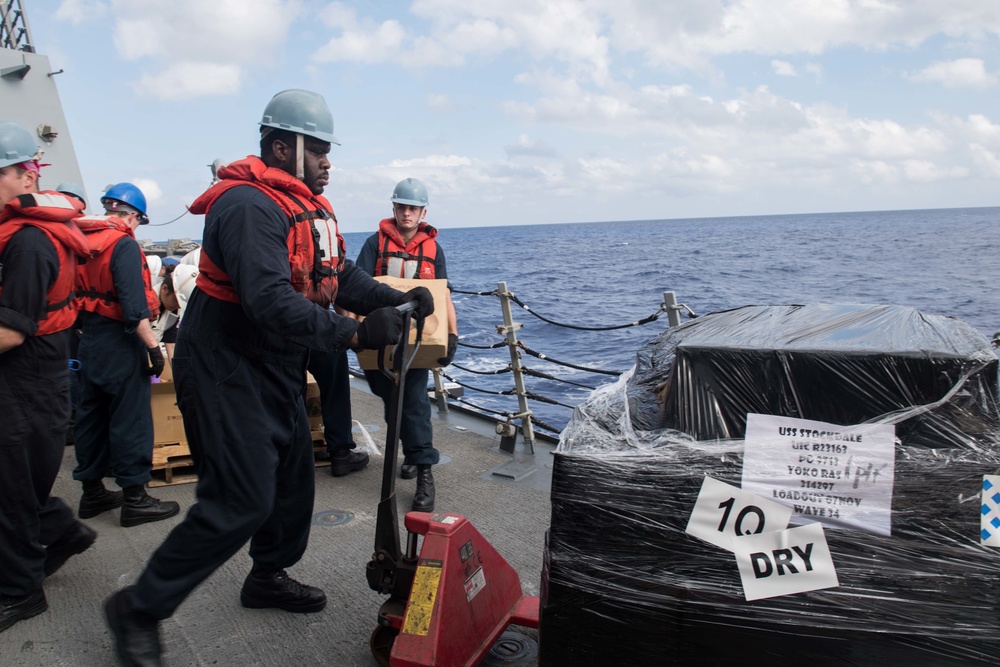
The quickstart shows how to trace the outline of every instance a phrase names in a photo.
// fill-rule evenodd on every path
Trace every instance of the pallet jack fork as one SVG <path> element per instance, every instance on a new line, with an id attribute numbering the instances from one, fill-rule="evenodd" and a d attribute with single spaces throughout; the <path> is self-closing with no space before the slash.
<path id="1" fill-rule="evenodd" d="M 509 625 L 539 628 L 539 598 L 523 594 L 518 574 L 464 516 L 448 513 L 409 512 L 403 521 L 407 532 L 405 553 L 401 548 L 395 490 L 395 479 L 405 375 L 419 347 L 423 322 L 418 320 L 414 353 L 409 353 L 409 332 L 414 303 L 399 306 L 403 314 L 403 335 L 393 351 L 393 371 L 386 370 L 383 353 L 378 356 L 380 372 L 394 380 L 389 409 L 394 422 L 388 423 L 381 497 L 378 508 L 374 552 L 366 573 L 371 589 L 390 596 L 379 608 L 378 624 L 370 639 L 372 654 L 382 667 L 471 667 L 479 663 Z"/>

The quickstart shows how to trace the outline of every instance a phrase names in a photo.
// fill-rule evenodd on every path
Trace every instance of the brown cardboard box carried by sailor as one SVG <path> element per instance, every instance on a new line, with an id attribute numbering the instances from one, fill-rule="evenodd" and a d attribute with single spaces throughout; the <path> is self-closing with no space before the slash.
<path id="1" fill-rule="evenodd" d="M 376 276 L 375 280 L 382 282 L 398 290 L 405 292 L 416 287 L 427 287 L 433 296 L 435 307 L 434 313 L 425 319 L 420 346 L 410 368 L 441 368 L 439 360 L 447 356 L 448 336 L 448 281 L 444 279 L 429 280 L 400 278 L 385 276 Z M 374 350 L 358 350 L 357 355 L 360 367 L 365 370 L 373 370 L 378 368 L 378 359 Z M 385 368 L 392 369 L 391 352 L 394 346 L 387 346 L 382 353 L 386 355 Z M 412 351 L 416 338 L 416 322 L 411 326 L 409 343 Z"/>

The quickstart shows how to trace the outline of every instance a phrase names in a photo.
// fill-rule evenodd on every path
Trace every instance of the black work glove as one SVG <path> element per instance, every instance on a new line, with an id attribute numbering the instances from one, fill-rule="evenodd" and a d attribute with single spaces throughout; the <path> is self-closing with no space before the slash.
<path id="1" fill-rule="evenodd" d="M 457 348 L 458 335 L 450 333 L 448 335 L 447 352 L 445 357 L 438 359 L 438 364 L 443 367 L 448 365 L 453 361 Z"/>
<path id="2" fill-rule="evenodd" d="M 164 357 L 158 345 L 157 347 L 147 348 L 149 366 L 145 369 L 145 373 L 150 376 L 159 377 L 165 368 L 165 362 Z"/>
<path id="3" fill-rule="evenodd" d="M 413 301 L 417 303 L 414 312 L 415 317 L 423 319 L 430 315 L 434 312 L 434 301 L 431 292 L 425 287 L 416 287 L 405 293 L 396 305 L 401 305 Z"/>
<path id="4" fill-rule="evenodd" d="M 402 325 L 403 315 L 393 306 L 387 306 L 373 311 L 362 321 L 356 333 L 359 349 L 372 349 L 377 350 L 398 342 L 402 332 Z"/>

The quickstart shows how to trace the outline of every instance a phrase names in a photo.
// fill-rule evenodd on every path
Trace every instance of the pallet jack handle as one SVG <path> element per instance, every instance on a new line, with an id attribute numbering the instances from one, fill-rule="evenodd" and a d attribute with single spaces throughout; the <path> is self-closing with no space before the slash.
<path id="1" fill-rule="evenodd" d="M 405 558 L 400 545 L 398 512 L 395 494 L 395 479 L 397 466 L 404 391 L 404 379 L 420 347 L 424 322 L 423 318 L 416 318 L 416 341 L 411 353 L 409 346 L 409 332 L 417 302 L 411 301 L 396 307 L 403 315 L 402 337 L 392 350 L 392 370 L 385 368 L 385 353 L 378 353 L 378 371 L 393 381 L 388 413 L 392 418 L 387 427 L 384 465 L 380 501 L 378 506 L 373 557 L 367 566 L 366 573 L 370 587 L 383 594 L 391 594 L 398 586 L 404 586 L 407 591 L 412 583 L 412 574 L 415 569 L 417 549 L 416 536 L 408 535 Z M 404 562 L 412 562 L 413 567 L 407 569 L 411 575 L 398 582 L 397 570 Z"/>

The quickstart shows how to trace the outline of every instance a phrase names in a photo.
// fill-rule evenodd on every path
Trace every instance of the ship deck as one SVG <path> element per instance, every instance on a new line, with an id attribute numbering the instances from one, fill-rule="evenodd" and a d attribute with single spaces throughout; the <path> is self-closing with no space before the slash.
<path id="1" fill-rule="evenodd" d="M 376 666 L 368 644 L 380 605 L 386 598 L 368 588 L 364 568 L 371 557 L 384 459 L 376 456 L 365 470 L 335 479 L 318 466 L 314 521 L 309 546 L 302 560 L 288 571 L 293 577 L 327 591 L 327 608 L 316 614 L 292 614 L 277 610 L 252 610 L 241 607 L 238 593 L 251 564 L 245 548 L 209 577 L 160 628 L 166 666 L 175 667 L 211 665 L 268 666 L 309 665 Z M 195 483 L 151 488 L 152 495 L 182 504 L 180 517 L 126 529 L 119 526 L 117 510 L 85 521 L 100 534 L 93 548 L 71 559 L 44 583 L 50 610 L 17 624 L 0 634 L 0 663 L 6 667 L 103 666 L 116 664 L 112 639 L 104 621 L 102 603 L 109 594 L 135 580 L 150 555 L 195 501 Z M 434 409 L 435 446 L 442 452 L 442 464 L 435 467 L 436 510 L 464 515 L 519 573 L 525 594 L 539 595 L 544 534 L 550 519 L 551 444 L 536 443 L 534 455 L 525 454 L 520 442 L 513 458 L 537 469 L 521 481 L 499 477 L 492 472 L 513 459 L 499 449 L 499 438 L 476 420 L 456 412 L 439 413 Z M 357 378 L 352 378 L 353 413 L 382 450 L 386 431 L 381 404 Z M 533 631 L 515 627 L 518 650 L 489 655 L 484 665 L 534 665 Z M 70 477 L 75 458 L 69 446 L 53 492 L 75 507 L 80 497 L 80 486 Z M 396 480 L 400 517 L 409 508 L 415 484 L 414 480 Z M 331 512 L 351 517 L 339 525 L 330 525 Z"/>

